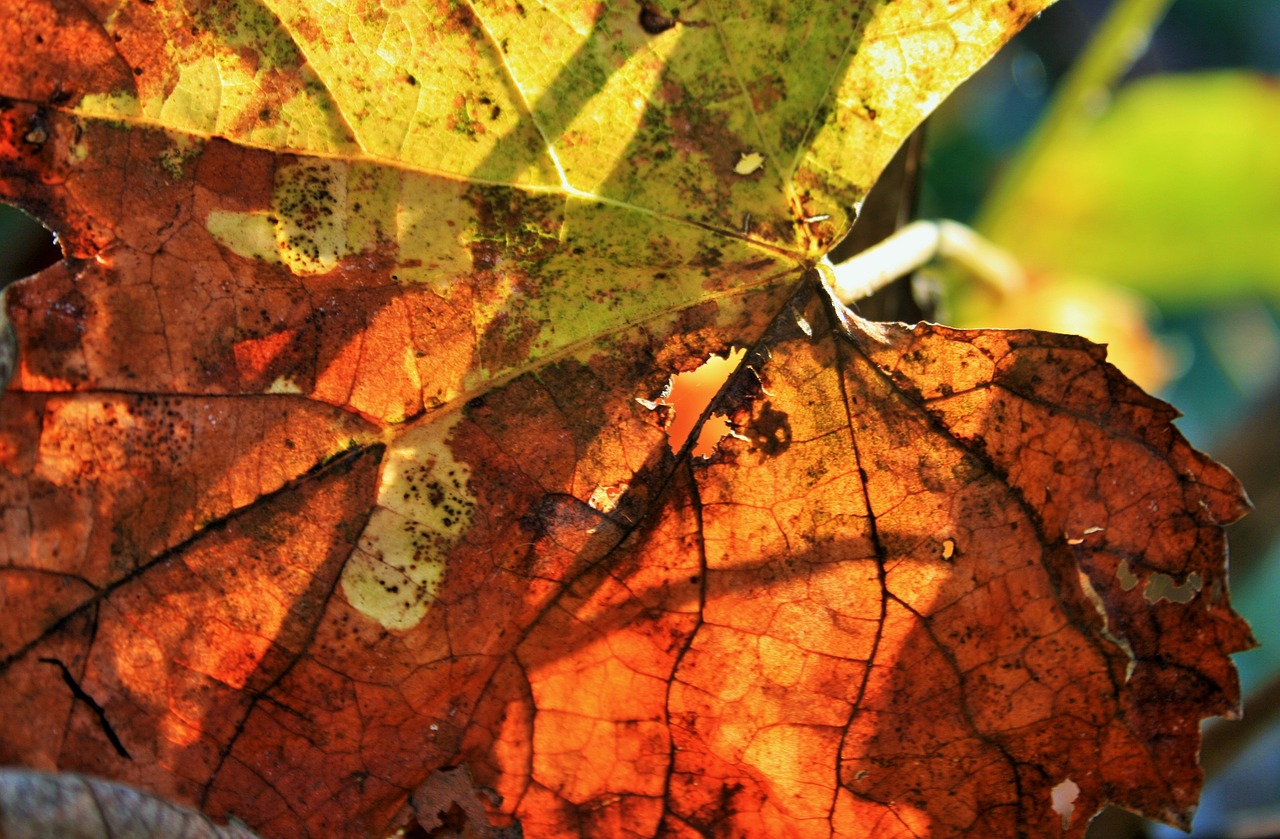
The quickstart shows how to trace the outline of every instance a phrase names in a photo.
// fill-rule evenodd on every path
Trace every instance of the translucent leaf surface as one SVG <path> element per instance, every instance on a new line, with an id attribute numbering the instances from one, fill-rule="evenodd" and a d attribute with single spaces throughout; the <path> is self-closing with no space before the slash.
<path id="1" fill-rule="evenodd" d="M 426 830 L 455 817 L 495 835 L 519 822 L 526 835 L 1081 835 L 1088 816 L 1107 799 L 1183 822 L 1196 800 L 1198 719 L 1236 710 L 1239 695 L 1228 655 L 1252 641 L 1227 602 L 1222 527 L 1245 509 L 1239 486 L 1171 429 L 1172 410 L 1127 383 L 1091 344 L 1061 336 L 867 324 L 828 298 L 812 265 L 844 231 L 879 169 L 922 115 L 1044 4 L 906 2 L 658 6 L 155 3 L 110 9 L 28 1 L 1 26 L 0 188 L 56 227 L 70 259 L 9 291 L 8 312 L 20 336 L 20 367 L 0 410 L 3 622 L 0 673 L 12 720 L 0 737 L 4 761 L 107 775 L 245 822 L 265 836 L 384 835 L 416 818 Z M 749 352 L 713 406 L 737 429 L 709 459 L 672 454 L 658 400 L 672 374 L 739 347 Z M 1069 779 L 1080 788 L 1071 818 L 1053 808 L 1052 791 Z"/>

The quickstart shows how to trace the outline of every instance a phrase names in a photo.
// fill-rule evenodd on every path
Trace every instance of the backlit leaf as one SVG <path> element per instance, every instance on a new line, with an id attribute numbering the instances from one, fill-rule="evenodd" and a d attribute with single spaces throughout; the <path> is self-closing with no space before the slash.
<path id="1" fill-rule="evenodd" d="M 0 28 L 0 189 L 56 228 L 70 258 L 7 293 L 21 362 L 0 413 L 1 677 L 10 720 L 0 725 L 0 759 L 112 777 L 247 823 L 265 836 L 385 835 L 416 820 L 423 831 L 461 820 L 480 834 L 571 835 L 1082 835 L 1087 818 L 1108 799 L 1184 824 L 1198 793 L 1198 719 L 1238 708 L 1231 654 L 1252 642 L 1227 602 L 1222 527 L 1245 510 L 1238 485 L 1172 430 L 1173 410 L 1136 390 L 1080 338 L 866 323 L 828 298 L 813 263 L 842 235 L 882 165 L 922 116 L 1047 2 L 695 3 L 679 9 L 654 4 L 157 2 L 102 8 L 28 0 Z M 714 406 L 735 428 L 709 459 L 672 453 L 660 400 L 671 375 L 738 348 L 748 352 Z M 1079 789 L 1070 816 L 1051 797 L 1069 781 Z"/>

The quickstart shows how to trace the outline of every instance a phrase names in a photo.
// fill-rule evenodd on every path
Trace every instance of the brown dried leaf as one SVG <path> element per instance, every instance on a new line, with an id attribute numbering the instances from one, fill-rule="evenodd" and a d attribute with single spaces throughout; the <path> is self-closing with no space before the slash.
<path id="1" fill-rule="evenodd" d="M 417 789 L 421 829 L 456 803 L 470 830 L 522 828 L 527 835 L 1082 835 L 1088 816 L 1109 800 L 1184 824 L 1199 788 L 1198 719 L 1239 705 L 1231 654 L 1252 642 L 1227 600 L 1222 526 L 1245 510 L 1236 481 L 1179 437 L 1170 408 L 1135 389 L 1087 341 L 1055 335 L 867 324 L 828 299 L 812 264 L 837 239 L 880 166 L 923 113 L 1044 3 L 833 2 L 823 15 L 705 2 L 686 8 L 370 7 L 358 15 L 241 1 L 130 4 L 112 12 L 29 0 L 0 29 L 0 40 L 40 60 L 9 61 L 0 79 L 0 188 L 56 226 L 71 258 L 8 292 L 22 363 L 0 411 L 1 675 L 10 721 L 0 724 L 0 760 L 115 777 L 280 836 L 384 835 L 407 824 Z M 670 452 L 665 413 L 649 409 L 672 374 L 738 346 L 750 352 L 714 406 L 737 430 L 708 460 Z M 1069 780 L 1080 789 L 1069 819 L 1053 808 L 1050 791 Z M 680 22 L 652 33 L 653 15 Z"/>

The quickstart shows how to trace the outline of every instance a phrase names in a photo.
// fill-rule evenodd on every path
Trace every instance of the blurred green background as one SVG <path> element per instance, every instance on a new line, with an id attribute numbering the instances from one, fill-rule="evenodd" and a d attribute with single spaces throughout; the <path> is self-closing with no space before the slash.
<path id="1" fill-rule="evenodd" d="M 1113 345 L 1113 361 L 1184 412 L 1180 427 L 1193 443 L 1219 458 L 1238 473 L 1259 509 L 1232 530 L 1232 599 L 1254 626 L 1263 648 L 1237 657 L 1247 698 L 1245 722 L 1207 723 L 1204 759 L 1210 778 L 1192 836 L 1228 839 L 1280 837 L 1280 639 L 1280 541 L 1280 320 L 1280 0 L 1060 0 L 941 108 L 929 122 L 919 217 L 965 220 L 1014 254 L 1028 271 L 1030 284 L 1023 294 L 1002 297 L 965 278 L 948 275 L 940 319 L 976 326 L 1030 326 L 1080 332 Z M 1085 90 L 1074 108 L 1049 111 L 1064 118 L 1046 133 L 1044 116 L 1069 71 L 1095 41 L 1101 19 L 1124 9 L 1139 16 L 1167 4 L 1168 8 L 1146 43 L 1129 43 L 1118 86 Z M 0 205 L 0 283 L 27 275 L 60 258 L 48 232 L 16 210 Z M 1179 832 L 1111 813 L 1093 823 L 1091 837 L 1181 836 Z"/>

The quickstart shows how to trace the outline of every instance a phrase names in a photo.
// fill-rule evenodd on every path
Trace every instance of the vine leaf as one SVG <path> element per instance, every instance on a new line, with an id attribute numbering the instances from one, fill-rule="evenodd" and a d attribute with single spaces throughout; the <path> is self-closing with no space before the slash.
<path id="1" fill-rule="evenodd" d="M 271 0 L 154 1 L 111 9 L 26 0 L 0 29 L 0 191 L 56 228 L 69 258 L 6 293 L 20 358 L 0 413 L 1 680 L 7 703 L 0 755 L 9 764 L 101 774 L 245 823 L 265 836 L 385 835 L 408 825 L 500 835 L 1073 835 L 1109 800 L 1185 825 L 1199 789 L 1198 720 L 1239 710 L 1231 654 L 1253 642 L 1227 601 L 1223 529 L 1247 505 L 1235 480 L 1180 438 L 1170 408 L 1138 391 L 1081 338 L 867 323 L 829 298 L 813 265 L 844 234 L 876 174 L 924 114 L 1048 2 L 769 4 L 310 4 Z M 712 407 L 736 429 L 709 459 L 672 454 L 658 400 L 670 376 L 737 347 L 749 351 Z"/>

